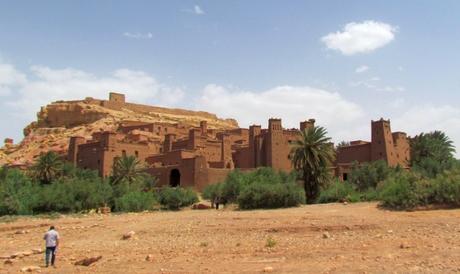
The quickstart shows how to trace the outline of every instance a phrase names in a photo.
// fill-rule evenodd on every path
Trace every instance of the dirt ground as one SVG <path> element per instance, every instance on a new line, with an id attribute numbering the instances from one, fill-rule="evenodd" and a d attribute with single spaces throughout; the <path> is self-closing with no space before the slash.
<path id="1" fill-rule="evenodd" d="M 18 273 L 25 266 L 41 266 L 40 273 L 258 273 L 263 272 L 284 273 L 460 273 L 460 210 L 440 210 L 409 212 L 396 212 L 379 209 L 375 203 L 311 205 L 290 209 L 245 211 L 225 210 L 185 210 L 178 212 L 152 212 L 148 213 L 74 216 L 66 216 L 56 219 L 23 218 L 7 223 L 0 223 L 0 257 L 43 247 L 42 237 L 50 224 L 55 224 L 62 237 L 62 245 L 58 253 L 57 268 L 44 268 L 43 253 L 12 259 L 12 264 L 5 264 L 6 258 L 0 261 L 0 273 Z M 74 266 L 74 262 L 80 259 L 99 255 L 103 258 L 89 266 Z M 123 241 L 122 235 L 130 231 L 136 232 L 132 238 Z"/>

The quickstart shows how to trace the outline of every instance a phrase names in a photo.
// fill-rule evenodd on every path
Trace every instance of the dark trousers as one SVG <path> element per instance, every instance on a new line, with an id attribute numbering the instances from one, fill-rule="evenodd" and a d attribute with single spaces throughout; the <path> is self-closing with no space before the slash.
<path id="1" fill-rule="evenodd" d="M 49 264 L 49 260 L 51 255 L 51 265 L 54 265 L 55 261 L 55 251 L 56 247 L 46 247 L 45 258 L 45 263 L 47 267 Z"/>

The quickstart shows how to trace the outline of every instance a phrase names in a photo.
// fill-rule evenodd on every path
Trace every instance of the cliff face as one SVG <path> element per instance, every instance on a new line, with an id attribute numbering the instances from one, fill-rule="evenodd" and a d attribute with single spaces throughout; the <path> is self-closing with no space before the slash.
<path id="1" fill-rule="evenodd" d="M 178 123 L 189 126 L 199 126 L 200 121 L 207 121 L 208 127 L 218 129 L 230 129 L 239 127 L 234 119 L 220 119 L 215 115 L 207 112 L 178 109 L 172 109 L 135 104 L 125 103 L 123 96 L 121 101 L 113 99 L 111 94 L 110 100 L 98 100 L 91 98 L 79 101 L 58 101 L 41 108 L 37 115 L 37 120 L 28 125 L 24 130 L 24 139 L 18 144 L 12 144 L 10 140 L 5 140 L 5 144 L 0 150 L 0 166 L 5 164 L 14 165 L 30 164 L 43 152 L 52 150 L 60 154 L 66 154 L 70 136 L 82 136 L 89 139 L 93 133 L 107 130 L 115 131 L 122 121 L 135 121 L 151 123 L 157 122 L 174 124 Z"/>

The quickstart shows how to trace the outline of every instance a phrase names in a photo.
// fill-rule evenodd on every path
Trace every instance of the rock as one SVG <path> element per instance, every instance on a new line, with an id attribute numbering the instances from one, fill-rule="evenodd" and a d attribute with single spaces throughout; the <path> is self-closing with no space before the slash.
<path id="1" fill-rule="evenodd" d="M 145 259 L 147 261 L 151 261 L 149 262 L 153 261 L 153 255 L 152 254 L 148 254 Z"/>
<path id="2" fill-rule="evenodd" d="M 134 231 L 130 231 L 126 233 L 122 236 L 123 241 L 124 240 L 126 240 L 132 238 L 135 234 L 135 232 Z"/>
<path id="3" fill-rule="evenodd" d="M 8 259 L 4 261 L 4 264 L 7 265 L 12 265 L 14 261 L 10 259 Z"/>
<path id="4" fill-rule="evenodd" d="M 349 202 L 345 201 L 344 200 L 343 205 L 348 205 L 348 203 Z"/>
<path id="5" fill-rule="evenodd" d="M 402 242 L 400 245 L 401 250 L 402 249 L 407 249 L 411 247 L 405 242 Z"/>
<path id="6" fill-rule="evenodd" d="M 331 234 L 330 236 L 329 231 L 328 233 L 327 231 L 323 233 L 322 236 L 325 240 L 326 239 L 331 238 Z"/>
<path id="7" fill-rule="evenodd" d="M 41 268 L 38 266 L 27 266 L 22 268 L 21 267 L 21 272 L 32 272 L 37 271 L 35 272 L 40 272 Z"/>
<path id="8" fill-rule="evenodd" d="M 35 254 L 31 251 L 24 251 L 26 252 L 22 252 L 23 256 L 29 256 L 33 254 Z"/>
<path id="9" fill-rule="evenodd" d="M 198 204 L 194 204 L 192 207 L 192 209 L 196 209 L 200 210 L 205 209 L 211 209 L 211 206 L 205 204 L 199 203 Z"/>
<path id="10" fill-rule="evenodd" d="M 273 272 L 274 271 L 273 267 L 269 266 L 268 266 L 264 268 L 263 271 L 264 272 Z"/>
<path id="11" fill-rule="evenodd" d="M 89 257 L 79 260 L 78 261 L 73 264 L 76 265 L 88 266 L 98 261 L 103 257 L 101 256 L 97 256 L 95 257 Z"/>
<path id="12" fill-rule="evenodd" d="M 44 250 L 40 248 L 35 248 L 37 249 L 33 249 L 31 250 L 33 254 L 39 254 L 44 253 Z"/>
<path id="13" fill-rule="evenodd" d="M 9 257 L 12 258 L 23 258 L 24 256 L 22 252 L 18 252 L 13 254 Z"/>
<path id="14" fill-rule="evenodd" d="M 29 232 L 26 230 L 19 230 L 14 233 L 16 234 L 25 234 Z"/>

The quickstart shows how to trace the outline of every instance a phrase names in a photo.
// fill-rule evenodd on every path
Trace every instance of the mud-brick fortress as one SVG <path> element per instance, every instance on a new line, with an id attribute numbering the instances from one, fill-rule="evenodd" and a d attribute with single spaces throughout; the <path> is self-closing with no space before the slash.
<path id="1" fill-rule="evenodd" d="M 253 125 L 248 128 L 240 128 L 221 130 L 208 128 L 207 121 L 202 121 L 198 127 L 177 123 L 148 123 L 133 121 L 125 121 L 120 123 L 116 131 L 95 132 L 90 140 L 78 136 L 70 137 L 67 159 L 80 168 L 97 170 L 101 176 L 110 176 L 114 162 L 124 155 L 131 155 L 136 157 L 147 166 L 147 172 L 159 179 L 159 185 L 165 185 L 191 187 L 201 190 L 207 185 L 223 181 L 227 174 L 234 169 L 249 170 L 261 167 L 271 167 L 278 170 L 289 171 L 293 169 L 289 157 L 291 145 L 300 135 L 300 131 L 314 126 L 315 119 L 300 122 L 298 129 L 283 129 L 281 119 L 270 118 L 268 122 L 268 128 L 264 129 L 259 125 Z M 348 146 L 338 148 L 335 169 L 336 175 L 345 181 L 354 162 L 363 163 L 384 159 L 390 166 L 400 165 L 407 168 L 410 155 L 408 139 L 404 132 L 391 132 L 389 120 L 372 121 L 372 137 L 370 142 L 362 141 L 354 141 Z M 143 108 L 151 107 L 126 103 L 123 94 L 111 93 L 108 100 L 94 100 L 94 104 L 118 110 L 128 107 Z M 153 135 L 157 137 L 154 142 L 149 136 Z"/>

